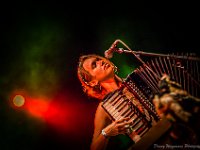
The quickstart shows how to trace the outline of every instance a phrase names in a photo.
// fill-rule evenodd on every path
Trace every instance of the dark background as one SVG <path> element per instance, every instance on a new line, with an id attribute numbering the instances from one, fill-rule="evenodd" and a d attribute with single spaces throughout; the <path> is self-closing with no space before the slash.
<path id="1" fill-rule="evenodd" d="M 80 55 L 93 53 L 103 55 L 104 53 L 116 39 L 122 39 L 132 50 L 141 50 L 146 52 L 161 53 L 196 53 L 198 56 L 199 42 L 199 11 L 196 4 L 192 3 L 181 3 L 177 4 L 171 3 L 142 3 L 138 4 L 125 2 L 109 4 L 101 2 L 92 3 L 80 2 L 72 4 L 58 2 L 19 2 L 2 4 L 0 14 L 1 19 L 0 32 L 1 39 L 0 52 L 0 113 L 0 149 L 4 150 L 19 149 L 29 150 L 36 149 L 88 149 L 91 141 L 93 129 L 93 120 L 95 111 L 98 101 L 84 95 L 76 75 L 77 62 Z M 32 115 L 28 110 L 13 107 L 11 103 L 11 96 L 22 90 L 32 98 L 36 98 L 46 97 L 56 109 L 58 111 L 49 117 L 44 117 L 41 112 L 40 117 Z M 120 75 L 125 77 L 133 65 L 132 56 L 115 54 L 113 60 L 122 71 Z"/>

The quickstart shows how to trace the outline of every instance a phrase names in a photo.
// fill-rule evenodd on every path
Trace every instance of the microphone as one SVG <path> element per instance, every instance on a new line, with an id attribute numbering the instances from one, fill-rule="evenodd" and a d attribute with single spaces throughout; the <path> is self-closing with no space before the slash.
<path id="1" fill-rule="evenodd" d="M 113 57 L 113 53 L 116 51 L 116 47 L 119 41 L 120 40 L 116 40 L 111 46 L 109 49 L 104 52 L 105 57 L 109 59 Z"/>

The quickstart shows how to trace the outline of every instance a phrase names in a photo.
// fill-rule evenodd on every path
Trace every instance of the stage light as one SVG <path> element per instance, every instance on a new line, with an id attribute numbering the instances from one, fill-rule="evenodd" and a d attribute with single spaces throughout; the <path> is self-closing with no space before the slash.
<path id="1" fill-rule="evenodd" d="M 19 107 L 23 106 L 25 102 L 25 98 L 21 95 L 15 95 L 13 99 L 13 104 L 18 107 Z"/>

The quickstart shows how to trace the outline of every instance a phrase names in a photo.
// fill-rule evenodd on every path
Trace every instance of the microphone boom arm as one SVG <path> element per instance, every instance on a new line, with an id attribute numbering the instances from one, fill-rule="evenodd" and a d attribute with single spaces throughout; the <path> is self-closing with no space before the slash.
<path id="1" fill-rule="evenodd" d="M 189 60 L 200 61 L 200 58 L 199 57 L 187 56 L 179 56 L 167 54 L 152 53 L 151 53 L 140 51 L 134 51 L 124 50 L 123 48 L 119 48 L 119 50 L 116 50 L 116 52 L 121 53 L 126 53 L 131 54 L 129 53 L 133 54 L 133 53 L 138 56 L 140 55 L 149 56 L 153 56 L 166 57 L 170 57 L 180 59 L 185 59 Z"/>
<path id="2" fill-rule="evenodd" d="M 169 57 L 179 59 L 185 59 L 189 60 L 200 61 L 200 57 L 186 56 L 178 56 L 167 54 L 151 53 L 140 51 L 134 51 L 129 48 L 124 42 L 119 39 L 115 40 L 119 43 L 120 43 L 126 47 L 127 49 L 128 50 L 124 50 L 123 48 L 116 49 L 115 51 L 119 53 L 130 53 L 134 55 L 138 60 L 144 64 L 143 60 L 140 58 L 140 55 L 149 56 L 154 56 L 165 57 Z"/>
<path id="3" fill-rule="evenodd" d="M 115 45 L 111 47 L 113 48 L 115 52 L 117 52 L 121 54 L 122 53 L 126 53 L 130 54 L 129 53 L 134 55 L 143 65 L 145 67 L 155 75 L 155 77 L 159 78 L 157 74 L 147 65 L 146 64 L 140 57 L 140 55 L 151 56 L 152 56 L 168 57 L 168 58 L 170 57 L 178 59 L 184 59 L 193 60 L 200 61 L 200 58 L 199 57 L 185 56 L 178 56 L 166 54 L 150 53 L 139 51 L 134 51 L 129 48 L 124 42 L 119 39 L 118 39 L 114 42 L 115 44 L 116 45 L 112 44 Z M 116 46 L 119 42 L 120 43 L 123 45 L 128 49 L 126 50 L 125 50 L 122 48 L 116 48 Z"/>

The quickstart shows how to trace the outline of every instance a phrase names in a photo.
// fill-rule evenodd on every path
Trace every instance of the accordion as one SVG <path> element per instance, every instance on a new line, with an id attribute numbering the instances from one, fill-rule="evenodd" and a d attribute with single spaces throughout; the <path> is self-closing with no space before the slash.
<path id="1" fill-rule="evenodd" d="M 160 118 L 156 112 L 153 104 L 152 103 L 152 99 L 155 94 L 160 92 L 159 89 L 158 84 L 163 74 L 167 74 L 171 80 L 181 85 L 181 87 L 194 97 L 199 97 L 200 92 L 200 76 L 199 59 L 191 60 L 189 55 L 184 56 L 176 55 L 178 56 L 174 55 L 161 56 L 151 59 L 150 59 L 137 68 L 124 79 L 122 87 L 105 97 L 103 101 L 102 106 L 106 112 L 110 115 L 113 120 L 117 120 L 125 117 L 129 117 L 133 124 L 131 128 L 132 132 L 128 135 L 136 144 L 138 141 L 142 141 L 143 137 L 145 136 L 154 125 L 155 122 L 159 122 Z M 169 129 L 170 123 L 166 125 L 166 126 L 156 138 L 157 139 Z"/>

